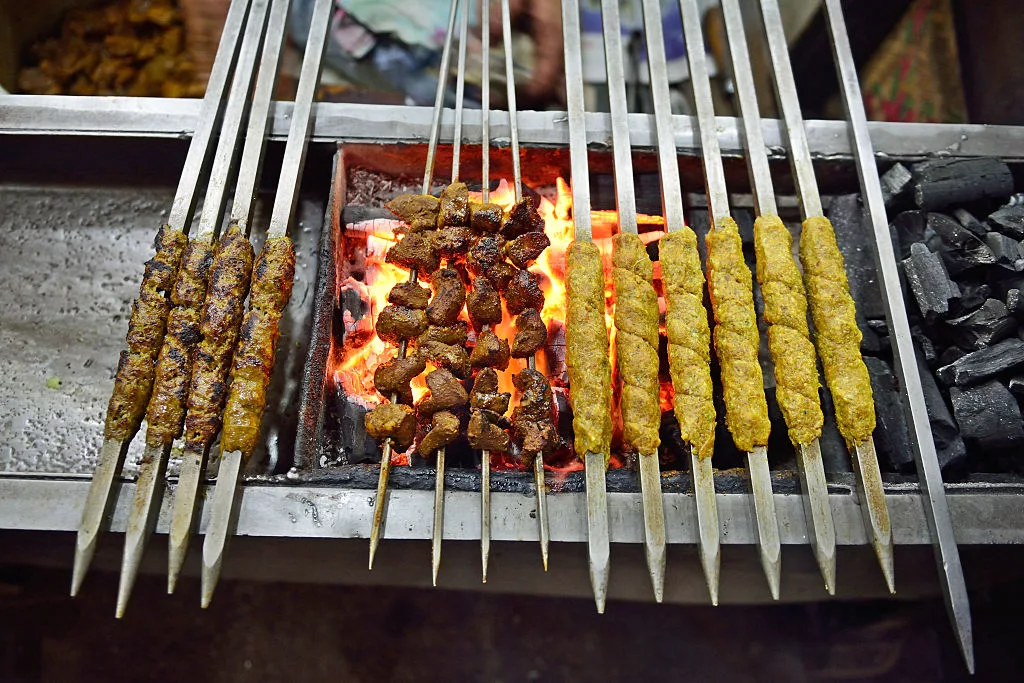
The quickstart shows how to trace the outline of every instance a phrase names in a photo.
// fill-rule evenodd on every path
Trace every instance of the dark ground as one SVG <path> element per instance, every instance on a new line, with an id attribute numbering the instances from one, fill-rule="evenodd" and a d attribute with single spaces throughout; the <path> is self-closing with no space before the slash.
<path id="1" fill-rule="evenodd" d="M 164 576 L 140 576 L 125 620 L 112 619 L 116 575 L 96 572 L 78 599 L 66 598 L 68 571 L 6 567 L 0 573 L 0 681 L 319 681 L 787 681 L 1020 681 L 1022 627 L 1016 618 L 1024 599 L 1022 588 L 1008 585 L 972 595 L 979 676 L 970 680 L 963 668 L 941 602 L 874 602 L 764 607 L 692 607 L 612 602 L 603 618 L 595 613 L 591 600 L 486 595 L 455 591 L 223 581 L 209 611 L 199 611 L 197 579 L 185 578 L 177 596 L 166 596 Z"/>

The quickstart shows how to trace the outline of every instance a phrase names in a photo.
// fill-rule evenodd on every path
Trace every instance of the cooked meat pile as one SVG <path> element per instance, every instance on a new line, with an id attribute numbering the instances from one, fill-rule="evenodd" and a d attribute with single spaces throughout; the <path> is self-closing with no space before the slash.
<path id="1" fill-rule="evenodd" d="M 187 410 L 189 388 L 194 355 L 201 337 L 200 327 L 208 280 L 214 256 L 213 243 L 192 241 L 185 250 L 171 296 L 171 302 L 174 306 L 168 317 L 166 333 L 157 359 L 154 382 L 146 413 L 147 427 L 146 444 L 152 447 L 168 446 L 181 434 Z"/>
<path id="2" fill-rule="evenodd" d="M 767 445 L 770 429 L 762 374 L 758 359 L 759 336 L 753 304 L 751 274 L 745 263 L 742 252 L 742 244 L 737 225 L 731 218 L 723 218 L 707 236 L 709 283 L 709 293 L 715 319 L 714 342 L 720 366 L 726 412 L 726 424 L 738 449 L 748 452 Z"/>
<path id="3" fill-rule="evenodd" d="M 527 308 L 515 319 L 516 333 L 511 348 L 511 356 L 517 358 L 529 358 L 543 348 L 547 340 L 547 328 L 536 308 Z"/>
<path id="4" fill-rule="evenodd" d="M 614 236 L 613 265 L 613 278 L 615 290 L 615 317 L 617 362 L 622 383 L 621 412 L 623 423 L 623 438 L 626 445 L 642 455 L 655 454 L 660 443 L 659 430 L 661 418 L 658 369 L 659 319 L 658 297 L 653 285 L 653 265 L 640 238 L 634 234 L 624 233 Z"/>
<path id="5" fill-rule="evenodd" d="M 811 313 L 816 332 L 817 349 L 823 365 L 826 381 L 835 403 L 837 427 L 851 447 L 871 438 L 875 425 L 873 397 L 867 370 L 860 352 L 861 333 L 855 322 L 855 306 L 849 290 L 844 261 L 838 247 L 831 223 L 826 218 L 817 217 L 804 220 L 799 250 Z"/>
<path id="6" fill-rule="evenodd" d="M 392 440 L 397 451 L 401 452 L 408 448 L 413 442 L 416 434 L 416 420 L 413 408 L 406 405 L 390 403 L 383 403 L 365 415 L 365 427 L 368 434 L 377 441 Z"/>
<path id="7" fill-rule="evenodd" d="M 557 444 L 558 439 L 553 408 L 552 394 L 549 382 L 540 372 L 527 368 L 514 375 L 513 382 L 522 395 L 519 403 L 512 412 L 512 422 L 515 441 L 521 447 L 524 462 L 529 465 L 533 463 L 534 458 L 551 452 Z"/>
<path id="8" fill-rule="evenodd" d="M 246 455 L 251 455 L 258 441 L 262 417 L 266 404 L 266 394 L 273 370 L 276 345 L 280 332 L 279 325 L 283 310 L 290 298 L 294 279 L 295 263 L 294 247 L 290 239 L 285 236 L 269 238 L 254 265 L 250 297 L 250 307 L 242 322 L 239 344 L 234 355 L 230 376 L 230 387 L 225 409 L 221 446 L 223 452 L 240 451 Z"/>
<path id="9" fill-rule="evenodd" d="M 184 234 L 165 225 L 158 232 L 154 245 L 156 253 L 146 264 L 139 297 L 134 301 L 127 336 L 128 350 L 121 352 L 111 398 L 108 405 L 105 423 L 105 438 L 124 442 L 131 439 L 137 431 L 145 414 L 154 379 L 156 358 L 161 351 L 170 303 L 169 298 L 188 240 Z"/>
<path id="10" fill-rule="evenodd" d="M 202 338 L 196 350 L 188 396 L 188 412 L 185 422 L 186 451 L 201 453 L 211 444 L 221 425 L 221 414 L 227 394 L 227 380 L 233 352 L 237 343 L 252 271 L 254 256 L 252 245 L 236 222 L 232 222 L 221 239 L 212 263 L 200 332 Z"/>
<path id="11" fill-rule="evenodd" d="M 71 9 L 64 14 L 59 35 L 41 40 L 29 47 L 30 64 L 18 72 L 17 87 L 21 92 L 30 94 L 111 95 L 173 97 L 202 97 L 204 84 L 196 77 L 194 64 L 186 51 L 184 29 L 178 8 L 173 0 L 125 0 L 99 7 Z"/>
<path id="12" fill-rule="evenodd" d="M 394 395 L 399 403 L 412 404 L 411 380 L 420 374 L 425 370 L 426 364 L 422 357 L 414 354 L 405 358 L 395 357 L 379 365 L 374 372 L 374 386 L 383 396 L 390 397 Z"/>
<path id="13" fill-rule="evenodd" d="M 488 325 L 494 325 L 502 322 L 503 316 L 500 294 L 486 277 L 476 277 L 473 281 L 473 288 L 467 299 L 467 308 L 469 312 L 469 316 L 474 328 L 478 332 Z"/>
<path id="14" fill-rule="evenodd" d="M 667 305 L 666 320 L 669 366 L 675 394 L 673 407 L 680 429 L 683 441 L 689 443 L 700 459 L 711 457 L 714 449 L 716 415 L 712 396 L 713 388 L 710 372 L 710 332 L 703 298 L 705 282 L 698 251 L 696 235 L 689 227 L 663 236 L 659 244 L 659 257 Z"/>
<path id="15" fill-rule="evenodd" d="M 497 371 L 492 368 L 483 368 L 476 375 L 470 397 L 470 405 L 471 411 L 467 434 L 470 445 L 476 449 L 492 452 L 503 452 L 508 450 L 510 439 L 505 429 L 504 413 L 508 410 L 511 394 L 498 392 L 499 384 Z"/>
<path id="16" fill-rule="evenodd" d="M 792 253 L 792 237 L 778 216 L 763 216 L 756 219 L 754 229 L 754 242 L 756 257 L 756 272 L 764 300 L 764 317 L 769 326 L 767 334 L 770 353 L 775 366 L 777 400 L 786 422 L 790 439 L 796 445 L 809 444 L 820 436 L 824 419 L 820 405 L 818 375 L 814 345 L 810 342 L 807 320 L 807 301 L 800 272 Z"/>
<path id="17" fill-rule="evenodd" d="M 510 353 L 508 342 L 498 337 L 493 331 L 488 329 L 479 334 L 475 345 L 470 355 L 470 363 L 472 367 L 493 367 L 504 372 L 509 366 Z"/>
<path id="18" fill-rule="evenodd" d="M 454 325 L 466 302 L 466 291 L 458 272 L 448 267 L 439 271 L 433 280 L 434 294 L 426 311 L 426 318 L 430 325 L 443 326 Z"/>
<path id="19" fill-rule="evenodd" d="M 566 259 L 567 309 L 566 330 L 566 362 L 569 376 L 576 454 L 581 459 L 588 453 L 600 453 L 609 459 L 612 432 L 611 409 L 611 373 L 608 336 L 605 320 L 604 274 L 600 252 L 592 242 L 573 242 L 567 250 Z"/>

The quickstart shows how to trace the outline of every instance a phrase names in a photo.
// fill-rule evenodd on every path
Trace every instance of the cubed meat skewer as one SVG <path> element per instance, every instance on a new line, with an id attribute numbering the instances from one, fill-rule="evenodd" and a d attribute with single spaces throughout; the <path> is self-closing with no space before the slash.
<path id="1" fill-rule="evenodd" d="M 439 271 L 433 280 L 434 294 L 426 311 L 426 317 L 431 325 L 442 326 L 454 325 L 466 302 L 466 291 L 458 272 L 448 267 Z"/>
<path id="2" fill-rule="evenodd" d="M 470 363 L 472 367 L 492 367 L 503 371 L 509 367 L 510 352 L 508 342 L 498 337 L 492 330 L 488 329 L 480 333 L 477 337 L 476 344 L 470 354 Z"/>
<path id="3" fill-rule="evenodd" d="M 515 358 L 528 358 L 533 356 L 545 346 L 548 334 L 546 326 L 536 308 L 527 308 L 515 320 L 516 333 L 511 346 L 511 356 Z"/>

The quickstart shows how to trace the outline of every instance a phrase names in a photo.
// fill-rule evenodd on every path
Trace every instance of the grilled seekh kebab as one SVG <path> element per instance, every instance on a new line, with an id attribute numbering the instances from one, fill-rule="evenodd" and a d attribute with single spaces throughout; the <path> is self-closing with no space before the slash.
<path id="1" fill-rule="evenodd" d="M 721 378 L 726 409 L 726 424 L 737 447 L 746 453 L 757 529 L 759 552 L 772 597 L 778 600 L 781 566 L 781 547 L 766 449 L 770 428 L 761 367 L 758 358 L 759 336 L 753 303 L 751 274 L 745 263 L 737 225 L 729 215 L 728 195 L 717 136 L 717 129 L 701 26 L 701 16 L 696 0 L 680 0 L 684 37 L 687 46 L 707 189 L 711 229 L 707 236 L 708 258 L 708 287 L 715 321 L 714 344 L 721 369 Z"/>
<path id="2" fill-rule="evenodd" d="M 228 13 L 200 112 L 167 222 L 159 231 L 155 240 L 155 255 L 146 265 L 139 296 L 133 303 L 127 336 L 128 350 L 121 353 L 115 378 L 115 384 L 106 415 L 103 445 L 85 503 L 77 537 L 73 573 L 70 592 L 72 596 L 77 594 L 93 557 L 99 537 L 108 519 L 114 480 L 122 466 L 128 446 L 140 427 L 151 392 L 156 368 L 156 361 L 163 343 L 167 317 L 171 307 L 170 296 L 188 240 L 185 233 L 192 220 L 199 181 L 212 156 L 215 131 L 227 98 L 228 84 L 241 43 L 240 37 L 249 11 L 249 0 L 233 0 Z"/>
<path id="3" fill-rule="evenodd" d="M 860 352 L 861 333 L 855 321 L 855 305 L 850 293 L 844 263 L 831 223 L 824 217 L 778 5 L 773 0 L 766 0 L 761 6 L 778 97 L 790 146 L 793 174 L 804 217 L 799 252 L 818 354 L 822 362 L 826 383 L 835 403 L 837 425 L 851 451 L 865 525 L 890 592 L 895 592 L 892 531 L 872 435 L 875 425 L 874 403 L 868 373 Z"/>
<path id="4" fill-rule="evenodd" d="M 611 408 L 611 369 L 608 335 L 605 319 L 604 271 L 600 251 L 592 240 L 582 67 L 580 18 L 577 0 L 562 0 L 562 11 L 573 204 L 574 240 L 566 252 L 566 355 L 573 419 L 575 454 L 585 463 L 587 506 L 589 571 L 598 612 L 603 614 L 607 592 L 610 556 L 608 510 L 605 475 L 609 458 L 612 431 Z"/>
<path id="5" fill-rule="evenodd" d="M 638 236 L 630 139 L 618 0 L 602 0 L 602 20 L 610 104 L 617 214 L 620 232 L 613 239 L 613 277 L 615 292 L 616 361 L 622 386 L 621 405 L 624 445 L 638 455 L 643 506 L 645 554 L 656 602 L 663 600 L 666 553 L 664 509 L 658 460 L 659 432 L 661 417 L 658 349 L 659 341 L 659 310 L 657 294 L 653 286 L 653 265 L 642 241 Z"/>
<path id="6" fill-rule="evenodd" d="M 809 538 L 828 592 L 835 593 L 836 555 L 835 531 L 819 444 L 824 419 L 820 404 L 816 357 L 807 322 L 807 300 L 800 272 L 793 255 L 791 235 L 777 214 L 772 178 L 770 173 L 739 0 L 723 0 L 722 6 L 737 93 L 742 114 L 742 127 L 747 149 L 748 168 L 758 215 L 754 227 L 754 243 L 756 258 L 756 275 L 762 291 L 769 350 L 775 369 L 777 400 L 787 426 L 790 439 L 796 448 Z"/>
<path id="7" fill-rule="evenodd" d="M 254 265 L 251 281 L 248 311 L 243 319 L 230 373 L 230 387 L 225 406 L 220 448 L 220 467 L 212 498 L 210 520 L 204 542 L 201 581 L 201 606 L 208 606 L 218 579 L 228 537 L 233 531 L 235 498 L 244 464 L 256 449 L 273 369 L 282 313 L 291 296 L 295 269 L 295 248 L 287 235 L 293 216 L 313 122 L 313 104 L 316 96 L 331 17 L 332 0 L 317 0 L 312 12 L 294 105 L 266 242 Z"/>

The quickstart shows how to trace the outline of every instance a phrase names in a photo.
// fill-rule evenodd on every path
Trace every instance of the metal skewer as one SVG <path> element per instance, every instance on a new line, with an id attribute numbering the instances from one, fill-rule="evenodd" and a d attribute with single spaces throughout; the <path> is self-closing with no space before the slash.
<path id="1" fill-rule="evenodd" d="M 444 107 L 444 99 L 450 62 L 451 44 L 459 0 L 451 0 L 446 36 L 443 46 L 438 78 L 438 85 L 436 93 L 422 187 L 422 194 L 429 194 L 432 185 L 434 163 L 440 131 L 441 118 Z M 377 487 L 371 524 L 368 568 L 372 570 L 375 554 L 379 544 L 387 498 L 387 487 L 391 463 L 390 462 L 393 448 L 391 440 L 387 439 L 383 446 Z M 404 358 L 407 352 L 407 340 L 401 340 L 397 357 Z M 417 282 L 417 271 L 411 270 L 408 282 Z M 397 396 L 393 395 L 389 398 L 393 402 L 397 401 Z"/>
<path id="2" fill-rule="evenodd" d="M 615 186 L 618 222 L 620 232 L 638 234 L 637 222 L 624 69 L 622 53 L 621 28 L 618 0 L 602 0 L 602 18 L 613 147 Z M 663 600 L 666 559 L 666 539 L 663 500 L 657 451 L 650 453 L 640 453 L 638 457 L 643 506 L 645 554 L 656 602 Z M 622 364 L 623 358 L 618 355 L 618 362 Z"/>
<path id="3" fill-rule="evenodd" d="M 254 91 L 249 119 L 235 187 L 229 222 L 236 222 L 244 235 L 249 233 L 255 198 L 262 169 L 263 156 L 270 120 L 269 115 L 281 57 L 290 4 L 290 0 L 272 0 L 256 86 Z M 169 534 L 168 575 L 168 594 L 173 593 L 188 549 L 188 544 L 195 527 L 195 513 L 199 490 L 205 472 L 208 449 L 196 450 L 186 444 L 173 503 Z"/>
<path id="4" fill-rule="evenodd" d="M 919 476 L 923 503 L 933 540 L 945 604 L 956 629 L 958 641 L 967 667 L 971 674 L 975 672 L 972 628 L 969 599 L 934 444 L 915 358 L 897 265 L 890 241 L 887 217 L 857 75 L 841 5 L 834 0 L 825 0 L 825 6 L 838 73 L 865 204 L 870 214 L 875 237 L 877 266 L 883 288 L 887 319 L 893 334 L 900 380 L 906 392 L 908 418 L 913 427 L 916 446 L 913 450 Z"/>
<path id="5" fill-rule="evenodd" d="M 263 38 L 267 14 L 267 0 L 255 0 L 250 11 L 224 115 L 224 119 L 211 170 L 210 179 L 194 243 L 210 244 L 219 230 L 226 201 L 226 190 L 234 173 L 239 150 L 239 133 L 247 117 L 250 91 Z M 141 468 L 127 524 L 116 611 L 117 619 L 122 617 L 127 605 L 147 543 L 153 531 L 162 499 L 162 487 L 171 445 L 147 445 L 141 461 Z"/>
<path id="6" fill-rule="evenodd" d="M 775 79 L 775 83 L 789 141 L 794 179 L 805 219 L 824 216 L 805 130 L 780 12 L 776 0 L 763 0 L 761 7 Z M 892 532 L 873 438 L 854 446 L 853 461 L 865 527 L 875 551 L 890 593 L 895 593 Z"/>
<path id="7" fill-rule="evenodd" d="M 490 171 L 489 167 L 490 131 L 489 121 L 490 115 L 490 0 L 480 0 L 481 18 L 481 87 L 482 111 L 481 115 L 482 141 L 481 153 L 482 157 L 481 196 L 482 203 L 486 204 L 489 200 Z M 481 450 L 481 546 L 482 582 L 486 584 L 488 566 L 491 534 L 490 525 L 491 496 L 490 483 L 490 453 L 486 450 Z"/>
<path id="8" fill-rule="evenodd" d="M 701 16 L 696 0 L 679 0 L 685 41 L 689 63 L 704 165 L 711 225 L 714 230 L 719 221 L 729 217 L 728 194 L 717 135 L 717 129 L 701 25 Z M 763 567 L 773 599 L 778 599 L 781 570 L 781 547 L 766 448 L 760 445 L 746 454 L 757 532 L 758 546 Z"/>
<path id="9" fill-rule="evenodd" d="M 562 0 L 562 10 L 568 123 L 569 128 L 574 230 L 575 239 L 584 241 L 592 239 L 590 209 L 591 205 L 587 154 L 581 47 L 581 33 L 578 0 Z M 609 576 L 610 554 L 608 507 L 606 481 L 606 458 L 603 453 L 584 453 L 587 506 L 589 571 L 598 613 L 604 613 Z"/>
<path id="10" fill-rule="evenodd" d="M 249 9 L 250 0 L 234 0 L 227 15 L 201 108 L 199 120 L 192 138 L 168 219 L 168 225 L 173 230 L 185 232 L 191 223 L 200 179 L 208 165 L 214 146 L 212 140 L 227 98 L 228 83 L 240 45 L 240 37 Z M 70 595 L 75 596 L 78 592 L 90 565 L 100 536 L 108 524 L 113 500 L 114 481 L 122 467 L 131 438 L 122 442 L 105 437 L 86 500 L 77 537 Z"/>
<path id="11" fill-rule="evenodd" d="M 655 126 L 658 144 L 658 154 L 666 232 L 673 232 L 685 229 L 681 187 L 673 129 L 661 11 L 659 0 L 643 0 L 643 8 Z M 699 536 L 699 550 L 703 569 L 712 604 L 717 605 L 720 569 L 720 534 L 711 457 L 701 458 L 691 445 L 689 449 L 694 486 Z"/>
<path id="12" fill-rule="evenodd" d="M 763 138 L 761 120 L 739 0 L 722 0 L 722 8 L 737 95 L 742 116 L 741 120 L 747 151 L 748 167 L 757 212 L 762 216 L 770 217 L 778 214 L 765 143 Z M 836 541 L 834 521 L 829 503 L 827 485 L 820 449 L 819 441 L 816 437 L 812 442 L 798 445 L 797 456 L 808 535 L 828 592 L 834 596 L 836 568 Z"/>
<path id="13" fill-rule="evenodd" d="M 331 15 L 332 0 L 318 0 L 314 6 L 292 113 L 292 117 L 268 231 L 268 239 L 286 236 L 297 204 L 300 181 L 314 121 L 314 102 L 317 92 Z M 221 452 L 221 462 L 216 485 L 212 496 L 210 517 L 203 547 L 203 560 L 201 578 L 201 604 L 205 609 L 209 604 L 219 576 L 227 541 L 233 531 L 237 513 L 236 497 L 245 460 L 252 454 L 239 451 Z"/>

